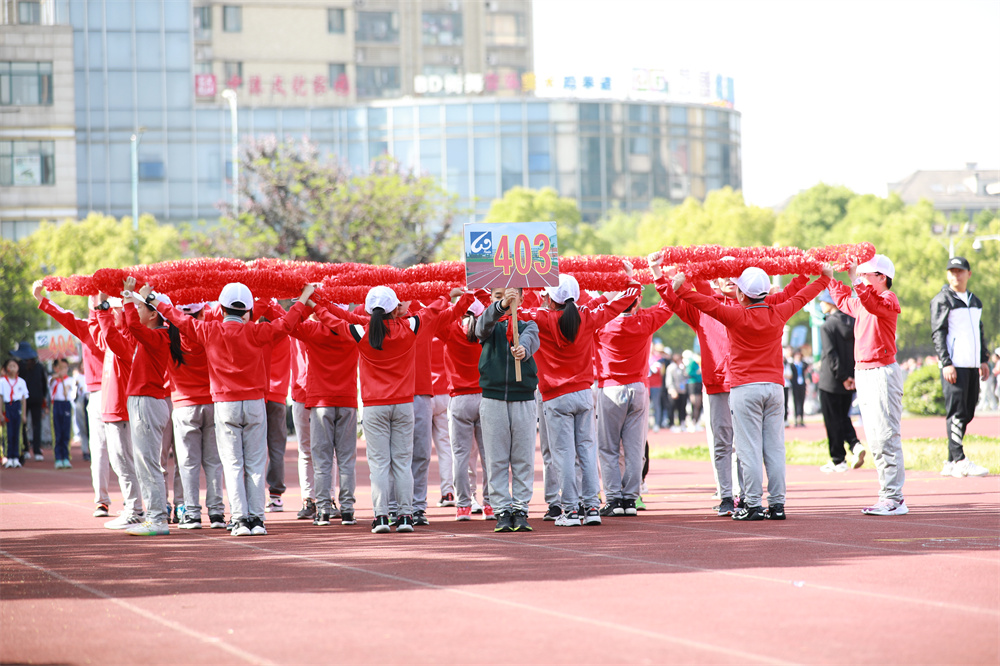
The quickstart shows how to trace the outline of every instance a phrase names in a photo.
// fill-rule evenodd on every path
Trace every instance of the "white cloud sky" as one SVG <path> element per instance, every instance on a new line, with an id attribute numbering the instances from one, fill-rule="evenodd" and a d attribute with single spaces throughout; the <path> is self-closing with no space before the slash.
<path id="1" fill-rule="evenodd" d="M 736 108 L 742 115 L 742 168 L 745 198 L 751 203 L 770 206 L 821 181 L 884 196 L 887 182 L 898 181 L 916 170 L 959 169 L 974 161 L 982 168 L 1000 168 L 1000 0 L 687 0 L 534 0 L 535 70 L 549 72 L 615 71 L 633 66 L 717 71 L 735 78 Z"/>

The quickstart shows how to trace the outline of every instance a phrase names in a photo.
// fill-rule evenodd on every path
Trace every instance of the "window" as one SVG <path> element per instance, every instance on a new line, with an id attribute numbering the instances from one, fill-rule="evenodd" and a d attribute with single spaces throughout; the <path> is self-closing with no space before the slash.
<path id="1" fill-rule="evenodd" d="M 235 6 L 225 5 L 223 8 L 223 30 L 226 32 L 242 32 L 242 10 L 241 6 Z"/>
<path id="2" fill-rule="evenodd" d="M 525 14 L 518 13 L 492 13 L 485 16 L 487 44 L 498 46 L 527 46 Z"/>
<path id="3" fill-rule="evenodd" d="M 391 66 L 358 66 L 356 86 L 358 97 L 388 97 L 400 94 L 400 68 Z"/>
<path id="4" fill-rule="evenodd" d="M 223 82 L 225 87 L 235 89 L 241 88 L 243 84 L 243 62 L 228 61 L 223 63 Z"/>
<path id="5" fill-rule="evenodd" d="M 165 174 L 164 163 L 159 160 L 138 161 L 138 176 L 140 180 L 164 180 Z"/>
<path id="6" fill-rule="evenodd" d="M 195 39 L 200 40 L 205 40 L 210 39 L 211 35 L 212 19 L 212 8 L 209 6 L 193 7 L 193 19 Z"/>
<path id="7" fill-rule="evenodd" d="M 328 33 L 337 34 L 345 34 L 345 10 L 341 8 L 330 8 L 328 11 Z"/>
<path id="8" fill-rule="evenodd" d="M 28 24 L 37 25 L 41 24 L 41 2 L 35 1 L 22 0 L 18 2 L 18 23 L 23 24 Z"/>
<path id="9" fill-rule="evenodd" d="M 52 71 L 52 63 L 22 62 L 0 62 L 0 106 L 14 105 L 21 106 L 47 106 L 53 104 Z"/>
<path id="10" fill-rule="evenodd" d="M 341 95 L 347 95 L 349 91 L 349 85 L 346 72 L 346 64 L 342 63 L 331 63 L 329 66 L 329 85 L 332 90 Z"/>
<path id="11" fill-rule="evenodd" d="M 0 141 L 0 186 L 30 186 L 51 185 L 55 183 L 54 170 L 54 141 Z"/>
<path id="12" fill-rule="evenodd" d="M 366 42 L 399 43 L 399 21 L 397 12 L 357 12 L 357 28 L 355 36 L 356 41 Z"/>
<path id="13" fill-rule="evenodd" d="M 462 13 L 453 12 L 422 12 L 422 42 L 425 45 L 455 46 L 463 44 L 463 34 Z"/>

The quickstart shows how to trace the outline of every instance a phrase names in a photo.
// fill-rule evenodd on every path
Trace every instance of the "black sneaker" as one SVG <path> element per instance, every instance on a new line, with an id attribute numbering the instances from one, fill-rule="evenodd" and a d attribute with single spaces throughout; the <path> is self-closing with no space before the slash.
<path id="1" fill-rule="evenodd" d="M 311 499 L 304 500 L 302 509 L 298 511 L 296 518 L 300 520 L 303 520 L 315 517 L 317 511 L 315 502 Z"/>
<path id="2" fill-rule="evenodd" d="M 583 525 L 602 525 L 601 513 L 597 507 L 590 507 L 580 514 L 583 519 Z"/>
<path id="3" fill-rule="evenodd" d="M 200 529 L 202 526 L 202 522 L 200 516 L 196 517 L 186 513 L 181 519 L 179 525 L 180 529 Z"/>
<path id="4" fill-rule="evenodd" d="M 622 504 L 623 512 L 625 516 L 637 516 L 637 507 L 635 499 L 621 499 Z"/>
<path id="5" fill-rule="evenodd" d="M 327 511 L 314 511 L 315 515 L 313 521 L 313 526 L 327 526 L 331 524 L 330 515 Z"/>
<path id="6" fill-rule="evenodd" d="M 764 517 L 769 520 L 785 520 L 786 518 L 783 504 L 771 504 L 764 512 Z"/>
<path id="7" fill-rule="evenodd" d="M 717 515 L 721 517 L 734 515 L 735 510 L 735 506 L 732 498 L 727 497 L 722 499 L 719 505 L 714 509 L 717 510 Z"/>
<path id="8" fill-rule="evenodd" d="M 413 516 L 413 524 L 416 526 L 426 526 L 430 524 L 426 516 L 425 511 L 421 510 L 415 510 Z"/>
<path id="9" fill-rule="evenodd" d="M 226 528 L 227 526 L 224 515 L 220 514 L 210 514 L 209 517 L 210 528 L 219 529 Z"/>
<path id="10" fill-rule="evenodd" d="M 412 515 L 402 515 L 395 521 L 396 531 L 399 532 L 414 532 L 414 520 Z"/>
<path id="11" fill-rule="evenodd" d="M 544 514 L 543 519 L 545 521 L 554 521 L 558 519 L 562 514 L 561 506 L 554 504 L 549 506 L 548 511 Z"/>
<path id="12" fill-rule="evenodd" d="M 453 493 L 445 493 L 438 502 L 437 505 L 439 507 L 450 507 L 455 506 L 455 499 Z"/>
<path id="13" fill-rule="evenodd" d="M 341 511 L 341 521 L 342 525 L 355 525 L 356 523 L 353 511 Z"/>
<path id="14" fill-rule="evenodd" d="M 371 531 L 373 533 L 386 533 L 390 531 L 390 522 L 388 516 L 382 515 L 376 517 L 373 521 Z"/>
<path id="15" fill-rule="evenodd" d="M 510 532 L 514 531 L 514 522 L 512 513 L 508 510 L 503 510 L 498 514 L 497 523 L 494 529 L 494 532 Z"/>
<path id="16" fill-rule="evenodd" d="M 517 532 L 528 531 L 532 531 L 533 529 L 528 522 L 526 512 L 522 510 L 517 510 L 513 512 L 513 531 Z"/>
<path id="17" fill-rule="evenodd" d="M 622 504 L 622 499 L 618 498 L 610 499 L 600 510 L 600 515 L 605 517 L 614 516 L 619 516 L 624 515 L 624 508 Z"/>
<path id="18" fill-rule="evenodd" d="M 743 506 L 731 516 L 733 520 L 742 521 L 758 521 L 766 519 L 760 506 Z"/>

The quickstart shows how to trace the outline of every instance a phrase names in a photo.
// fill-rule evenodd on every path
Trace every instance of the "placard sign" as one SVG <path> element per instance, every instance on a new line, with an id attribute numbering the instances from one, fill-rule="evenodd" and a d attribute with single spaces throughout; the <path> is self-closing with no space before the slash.
<path id="1" fill-rule="evenodd" d="M 527 287 L 534 288 L 558 285 L 559 277 L 556 226 L 556 222 L 531 222 L 498 224 L 470 223 L 464 225 L 467 284 L 468 289 L 507 287 Z"/>
<path id="2" fill-rule="evenodd" d="M 53 361 L 59 358 L 65 358 L 72 363 L 81 361 L 82 351 L 78 339 L 65 329 L 52 329 L 54 330 L 37 331 L 34 335 L 35 345 L 40 361 Z"/>

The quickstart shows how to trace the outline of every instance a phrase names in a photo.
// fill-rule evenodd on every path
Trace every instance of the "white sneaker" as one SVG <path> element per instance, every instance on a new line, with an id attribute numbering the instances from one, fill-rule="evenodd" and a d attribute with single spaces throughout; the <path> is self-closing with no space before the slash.
<path id="1" fill-rule="evenodd" d="M 137 536 L 154 536 L 169 535 L 169 529 L 166 522 L 154 522 L 147 520 L 138 524 L 132 525 L 124 530 L 126 534 Z"/>
<path id="2" fill-rule="evenodd" d="M 265 509 L 266 512 L 283 512 L 283 501 L 281 497 L 275 495 L 271 495 Z"/>
<path id="3" fill-rule="evenodd" d="M 136 525 L 143 523 L 144 519 L 143 515 L 138 514 L 128 511 L 124 511 L 116 518 L 103 524 L 105 528 L 113 530 L 123 530 Z"/>
<path id="4" fill-rule="evenodd" d="M 834 463 L 832 460 L 820 467 L 820 471 L 826 473 L 843 473 L 847 471 L 848 467 L 846 462 Z"/>
<path id="5" fill-rule="evenodd" d="M 581 526 L 581 522 L 579 514 L 577 511 L 572 511 L 568 512 L 564 511 L 555 521 L 555 526 L 559 527 L 562 526 Z"/>
<path id="6" fill-rule="evenodd" d="M 474 497 L 471 501 L 471 505 L 470 509 L 472 514 L 481 514 L 483 511 L 483 507 Z"/>
<path id="7" fill-rule="evenodd" d="M 881 499 L 873 506 L 862 508 L 862 513 L 867 515 L 888 516 L 896 516 L 908 514 L 908 508 L 905 504 L 904 500 L 897 501 L 889 499 Z"/>
<path id="8" fill-rule="evenodd" d="M 954 464 L 952 461 L 946 461 L 943 466 L 940 475 L 945 476 L 953 476 Z"/>
<path id="9" fill-rule="evenodd" d="M 648 485 L 647 485 L 645 481 L 642 481 L 640 487 L 640 495 L 644 495 L 648 493 L 649 491 Z"/>
<path id="10" fill-rule="evenodd" d="M 861 442 L 857 442 L 853 447 L 851 451 L 853 455 L 853 461 L 851 465 L 852 469 L 857 469 L 863 466 L 866 454 L 866 450 Z"/>
<path id="11" fill-rule="evenodd" d="M 248 519 L 242 519 L 237 522 L 231 533 L 232 536 L 250 536 L 252 533 Z"/>
<path id="12" fill-rule="evenodd" d="M 952 471 L 951 475 L 956 478 L 961 478 L 969 476 L 979 477 L 987 475 L 988 471 L 986 468 L 976 464 L 967 458 L 964 458 L 963 460 L 953 463 Z"/>

